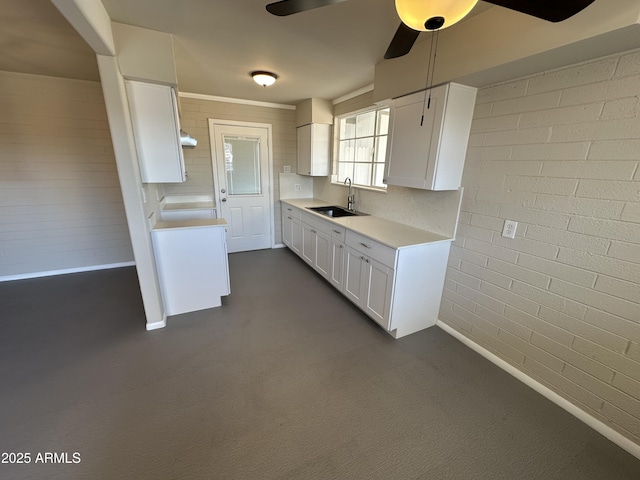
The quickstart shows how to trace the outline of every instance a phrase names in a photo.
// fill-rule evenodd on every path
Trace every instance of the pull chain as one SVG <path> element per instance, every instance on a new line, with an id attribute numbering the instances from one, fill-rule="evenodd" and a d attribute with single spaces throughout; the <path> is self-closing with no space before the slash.
<path id="1" fill-rule="evenodd" d="M 435 64 L 437 56 L 437 49 L 439 33 L 439 29 L 432 30 L 428 67 L 425 86 L 425 97 L 423 103 L 422 115 L 420 125 L 423 126 L 425 107 L 429 110 L 431 102 L 431 87 L 433 86 L 433 82 L 435 71 Z M 427 90 L 429 94 L 427 101 Z M 433 69 L 432 66 L 432 57 L 433 59 Z"/>

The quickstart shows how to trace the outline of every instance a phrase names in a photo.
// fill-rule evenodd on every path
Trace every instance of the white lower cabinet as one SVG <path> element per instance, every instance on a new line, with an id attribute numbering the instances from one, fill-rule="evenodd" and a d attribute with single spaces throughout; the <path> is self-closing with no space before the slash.
<path id="1" fill-rule="evenodd" d="M 282 240 L 284 244 L 298 254 L 300 254 L 302 246 L 302 237 L 300 217 L 300 212 L 298 209 L 288 206 L 282 205 Z"/>
<path id="2" fill-rule="evenodd" d="M 330 283 L 336 288 L 341 291 L 343 290 L 344 266 L 346 251 L 344 241 L 345 231 L 344 227 L 332 227 L 331 234 L 331 253 L 330 251 L 331 266 L 329 278 Z"/>
<path id="3" fill-rule="evenodd" d="M 336 223 L 325 220 L 303 210 L 283 204 L 283 242 L 302 258 L 344 295 L 395 338 L 401 337 L 435 325 L 438 316 L 451 240 L 404 245 L 398 248 L 391 247 Z M 299 238 L 297 250 L 295 239 Z"/>
<path id="4" fill-rule="evenodd" d="M 330 278 L 331 266 L 331 248 L 330 223 L 313 217 L 309 214 L 302 213 L 301 218 L 302 246 L 301 256 L 306 261 L 319 273 L 328 280 Z"/>
<path id="5" fill-rule="evenodd" d="M 350 238 L 350 231 L 347 235 L 346 257 L 345 256 L 343 293 L 385 329 L 389 330 L 390 318 L 391 295 L 393 289 L 394 269 L 373 258 L 365 249 L 368 247 L 355 248 Z M 371 245 L 371 241 L 365 245 Z"/>
<path id="6" fill-rule="evenodd" d="M 198 221 L 174 222 L 158 222 L 151 233 L 159 279 L 161 288 L 165 312 L 168 316 L 220 306 L 222 296 L 230 295 L 230 287 L 226 238 L 226 221 L 209 220 L 209 226 L 196 226 Z"/>

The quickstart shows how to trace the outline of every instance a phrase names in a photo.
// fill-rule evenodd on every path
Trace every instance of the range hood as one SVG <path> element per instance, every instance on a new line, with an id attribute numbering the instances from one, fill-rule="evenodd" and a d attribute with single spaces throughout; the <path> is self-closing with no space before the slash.
<path id="1" fill-rule="evenodd" d="M 184 148 L 195 148 L 197 145 L 197 140 L 193 137 L 183 130 L 181 128 L 180 132 L 180 136 L 181 146 Z"/>

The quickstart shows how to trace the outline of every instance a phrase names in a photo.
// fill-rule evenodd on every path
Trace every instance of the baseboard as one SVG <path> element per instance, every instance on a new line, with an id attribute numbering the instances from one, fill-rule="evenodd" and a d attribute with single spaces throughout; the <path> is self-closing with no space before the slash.
<path id="1" fill-rule="evenodd" d="M 276 244 L 272 247 L 273 249 L 286 248 L 286 245 L 282 243 L 278 243 L 280 244 Z"/>
<path id="2" fill-rule="evenodd" d="M 23 274 L 3 276 L 0 276 L 0 283 L 4 282 L 27 279 L 38 278 L 52 276 L 86 272 L 125 267 L 135 266 L 135 262 L 131 261 L 132 262 L 126 262 L 91 266 L 57 270 L 40 272 L 35 272 Z"/>
<path id="3" fill-rule="evenodd" d="M 446 324 L 439 319 L 436 323 L 437 326 L 461 342 L 525 384 L 583 422 L 632 455 L 640 460 L 640 446 L 599 420 L 589 414 L 528 375 L 498 357 L 486 349 Z"/>
<path id="4" fill-rule="evenodd" d="M 160 329 L 166 327 L 167 319 L 165 315 L 163 319 L 163 320 L 157 322 L 147 323 L 146 326 L 146 330 L 149 331 Z"/>

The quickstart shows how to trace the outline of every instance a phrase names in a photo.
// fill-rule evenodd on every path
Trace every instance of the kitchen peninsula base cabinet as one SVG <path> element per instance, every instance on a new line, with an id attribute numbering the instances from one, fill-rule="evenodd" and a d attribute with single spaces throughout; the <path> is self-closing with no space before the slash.
<path id="1" fill-rule="evenodd" d="M 438 318 L 451 240 L 443 236 L 372 216 L 360 216 L 325 219 L 322 215 L 303 208 L 297 208 L 296 204 L 313 206 L 312 200 L 288 200 L 282 202 L 284 243 L 289 247 L 332 285 L 395 338 L 399 338 L 434 325 Z M 302 238 L 298 250 L 294 249 L 292 238 Z M 299 219 L 297 224 L 292 219 Z"/>
<path id="2" fill-rule="evenodd" d="M 226 235 L 226 221 L 222 219 L 191 220 L 156 223 L 151 233 L 165 311 L 168 316 L 221 306 L 221 297 L 230 294 L 230 289 Z"/>

